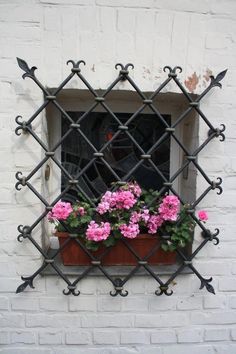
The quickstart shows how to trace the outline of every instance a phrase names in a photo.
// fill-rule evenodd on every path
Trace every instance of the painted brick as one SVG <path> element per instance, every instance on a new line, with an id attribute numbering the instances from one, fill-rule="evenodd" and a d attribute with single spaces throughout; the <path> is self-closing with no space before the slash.
<path id="1" fill-rule="evenodd" d="M 215 352 L 212 346 L 208 345 L 193 345 L 195 344 L 187 345 L 183 345 L 179 344 L 178 346 L 166 347 L 163 348 L 163 354 L 189 354 L 190 350 L 191 352 L 191 354 L 198 354 L 199 352 L 202 354 L 214 354 Z"/>
<path id="2" fill-rule="evenodd" d="M 70 298 L 69 301 L 69 311 L 83 311 L 92 312 L 96 311 L 97 306 L 96 302 L 97 302 L 96 298 L 84 297 L 80 296 L 82 297 L 76 298 Z"/>
<path id="3" fill-rule="evenodd" d="M 19 331 L 11 333 L 11 343 L 16 344 L 16 343 L 33 344 L 35 343 L 35 334 L 31 332 L 22 331 L 20 332 Z"/>
<path id="4" fill-rule="evenodd" d="M 120 335 L 118 331 L 95 330 L 93 336 L 94 344 L 99 345 L 118 345 L 120 341 Z"/>
<path id="5" fill-rule="evenodd" d="M 62 333 L 58 332 L 51 332 L 47 331 L 49 332 L 40 332 L 39 335 L 39 343 L 45 345 L 49 345 L 62 344 L 62 339 L 63 337 Z"/>
<path id="6" fill-rule="evenodd" d="M 16 327 L 20 328 L 24 326 L 24 315 L 22 314 L 7 313 L 4 313 L 0 314 L 0 327 L 4 328 L 9 327 L 16 328 Z"/>
<path id="7" fill-rule="evenodd" d="M 186 325 L 187 321 L 187 315 L 181 313 L 177 313 L 173 311 L 172 311 L 168 314 L 158 314 L 152 315 L 154 314 L 146 315 L 136 315 L 135 326 L 138 327 L 158 327 L 156 328 L 165 327 L 176 327 Z"/>
<path id="8" fill-rule="evenodd" d="M 217 295 L 216 297 L 209 295 L 204 296 L 203 303 L 205 309 L 209 309 L 226 308 L 227 304 L 227 298 L 226 296 L 222 296 L 218 294 Z"/>
<path id="9" fill-rule="evenodd" d="M 209 328 L 211 329 L 206 329 L 204 335 L 204 340 L 207 341 L 220 341 L 229 340 L 229 331 L 228 329 L 216 328 Z"/>
<path id="10" fill-rule="evenodd" d="M 17 287 L 23 282 L 16 278 L 0 278 L 0 292 L 5 293 L 3 292 L 8 292 L 15 293 Z M 9 248 L 7 249 L 11 248 L 11 246 L 9 247 L 9 244 L 5 244 L 6 248 Z"/>
<path id="11" fill-rule="evenodd" d="M 39 309 L 38 299 L 31 296 L 31 297 L 24 296 L 25 297 L 17 297 L 11 298 L 11 306 L 13 310 L 20 310 L 31 311 L 35 311 Z"/>
<path id="12" fill-rule="evenodd" d="M 5 332 L 1 331 L 0 334 L 0 345 L 9 344 L 10 342 L 10 336 L 8 332 L 4 331 Z"/>
<path id="13" fill-rule="evenodd" d="M 190 321 L 194 324 L 203 324 L 201 325 L 208 324 L 234 324 L 236 320 L 236 312 L 230 311 L 232 312 L 226 311 L 222 312 L 200 312 L 192 313 L 191 316 L 192 321 Z"/>
<path id="14" fill-rule="evenodd" d="M 118 31 L 122 32 L 126 32 L 131 33 L 135 31 L 136 13 L 135 11 L 129 11 L 131 10 L 119 8 L 117 11 L 117 17 L 118 15 L 117 23 L 117 27 Z"/>
<path id="15" fill-rule="evenodd" d="M 7 348 L 4 348 L 4 354 L 32 354 L 32 347 L 28 348 L 16 347 L 9 348 L 11 347 Z M 35 354 L 53 354 L 52 350 L 47 348 L 47 349 L 34 348 L 33 350 Z"/>
<path id="16" fill-rule="evenodd" d="M 0 309 L 3 310 L 8 310 L 9 306 L 9 301 L 7 297 L 0 297 Z"/>
<path id="17" fill-rule="evenodd" d="M 125 298 L 125 299 L 122 303 L 122 311 L 129 312 L 137 312 L 137 310 L 140 312 L 147 312 L 149 303 L 149 299 L 148 296 L 143 297 L 135 296 L 135 297 L 131 295 L 130 296 Z"/>
<path id="18" fill-rule="evenodd" d="M 45 298 L 41 298 L 39 301 L 39 305 L 41 309 L 49 311 L 59 311 L 59 312 L 68 310 L 68 307 L 67 298 L 63 297 L 64 298 L 51 298 L 47 297 Z"/>
<path id="19" fill-rule="evenodd" d="M 99 13 L 99 22 L 100 30 L 105 33 L 108 32 L 114 32 L 116 28 L 116 9 L 108 7 L 101 7 Z"/>
<path id="20" fill-rule="evenodd" d="M 81 321 L 80 320 L 80 316 L 79 316 L 75 314 L 73 316 L 68 314 L 62 315 L 52 314 L 54 315 L 48 315 L 42 314 L 38 313 L 40 314 L 30 314 L 26 315 L 26 326 L 29 327 L 51 327 L 55 328 L 62 327 L 60 328 L 69 327 L 80 326 Z"/>
<path id="21" fill-rule="evenodd" d="M 153 7 L 155 3 L 154 0 L 140 0 L 137 4 L 132 0 L 124 1 L 126 0 L 119 0 L 119 2 L 111 2 L 108 0 L 97 0 L 97 4 L 99 5 L 106 6 L 114 6 L 125 7 L 140 8 L 138 7 L 145 8 L 151 8 Z"/>
<path id="22" fill-rule="evenodd" d="M 153 297 L 149 300 L 149 312 L 158 311 L 175 310 L 176 308 L 176 304 L 177 300 L 176 297 L 171 298 L 165 297 L 159 299 L 159 301 L 157 301 L 156 297 L 157 296 Z"/>
<path id="23" fill-rule="evenodd" d="M 79 331 L 75 331 L 66 333 L 66 344 L 70 344 L 79 345 L 91 344 L 92 340 L 92 336 L 90 332 L 88 331 L 81 330 Z"/>
<path id="24" fill-rule="evenodd" d="M 225 277 L 221 279 L 219 279 L 219 290 L 224 291 L 236 291 L 236 281 L 235 277 Z"/>
<path id="25" fill-rule="evenodd" d="M 178 343 L 198 343 L 202 341 L 203 334 L 203 330 L 202 330 L 198 328 L 193 328 L 195 329 L 183 329 L 177 330 L 177 333 Z"/>
<path id="26" fill-rule="evenodd" d="M 174 330 L 157 330 L 156 332 L 151 335 L 151 343 L 157 344 L 158 343 L 176 343 L 177 341 L 177 339 L 176 334 Z"/>
<path id="27" fill-rule="evenodd" d="M 150 343 L 150 334 L 143 331 L 137 330 L 128 330 L 124 331 L 121 331 L 121 344 L 146 344 Z"/>
<path id="28" fill-rule="evenodd" d="M 155 12 L 151 10 L 152 11 L 147 10 L 137 11 L 136 23 L 136 27 L 137 35 L 151 34 L 154 30 L 155 26 Z"/>
<path id="29" fill-rule="evenodd" d="M 121 299 L 116 299 L 114 298 L 109 295 L 105 297 L 99 297 L 97 301 L 98 301 L 97 305 L 98 307 L 98 311 L 107 312 L 112 312 L 121 311 Z"/>
<path id="30" fill-rule="evenodd" d="M 89 327 L 93 328 L 102 327 L 120 327 L 132 327 L 134 323 L 134 316 L 132 315 L 125 315 L 121 314 L 111 315 L 110 314 L 104 315 L 103 314 L 99 315 L 93 315 L 87 314 L 89 315 L 85 315 L 81 316 L 81 319 L 82 327 Z"/>
<path id="31" fill-rule="evenodd" d="M 201 309 L 202 307 L 202 297 L 201 297 L 189 296 L 191 297 L 187 297 L 181 298 L 179 299 L 177 305 L 177 309 L 182 310 L 192 310 Z"/>
<path id="32" fill-rule="evenodd" d="M 148 347 L 150 348 L 149 350 L 149 354 L 162 354 L 162 349 L 161 347 L 151 346 L 153 347 Z M 141 347 L 141 345 L 138 349 L 141 354 L 145 354 L 145 348 L 146 346 Z"/>
<path id="33" fill-rule="evenodd" d="M 236 328 L 232 328 L 234 329 L 231 329 L 231 336 L 232 340 L 236 340 Z"/>

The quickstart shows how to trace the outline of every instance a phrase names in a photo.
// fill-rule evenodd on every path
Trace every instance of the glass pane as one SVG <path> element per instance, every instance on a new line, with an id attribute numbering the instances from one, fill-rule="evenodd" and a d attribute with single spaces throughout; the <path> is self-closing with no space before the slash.
<path id="1" fill-rule="evenodd" d="M 130 136 L 124 131 L 120 131 L 118 136 L 114 138 L 120 124 L 125 124 L 132 114 L 130 113 L 115 113 L 119 121 L 106 112 L 92 112 L 86 118 L 81 121 L 80 126 L 81 133 L 74 130 L 63 140 L 61 152 L 61 161 L 66 170 L 74 177 L 82 170 L 86 169 L 79 178 L 79 183 L 84 192 L 91 198 L 96 198 L 110 188 L 112 183 L 116 181 L 117 177 L 124 178 L 133 169 L 133 173 L 126 178 L 129 180 L 136 180 L 143 188 L 147 189 L 151 188 L 159 190 L 163 184 L 163 180 L 152 165 L 147 160 L 143 160 L 142 164 L 135 168 L 140 160 L 143 153 L 148 153 L 149 150 L 155 143 L 165 132 L 165 126 L 155 114 L 140 114 L 128 125 Z M 170 163 L 170 139 L 169 137 L 152 152 L 151 157 L 154 163 L 167 180 L 169 179 Z M 108 165 L 107 167 L 101 159 L 97 159 L 90 163 L 94 158 L 93 153 L 100 150 L 107 143 L 107 147 L 103 150 L 104 158 Z M 76 199 L 77 193 L 76 189 L 71 188 L 68 192 L 65 199 L 71 200 Z M 75 122 L 82 116 L 84 112 L 67 112 Z M 69 128 L 67 119 L 62 119 L 62 137 L 68 130 Z M 62 175 L 62 191 L 68 184 L 67 178 Z M 170 126 L 171 119 L 169 115 L 162 116 Z"/>

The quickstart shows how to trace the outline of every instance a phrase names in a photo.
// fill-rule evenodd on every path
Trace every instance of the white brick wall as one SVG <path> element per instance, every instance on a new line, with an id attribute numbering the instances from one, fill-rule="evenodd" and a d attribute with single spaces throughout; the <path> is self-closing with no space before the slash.
<path id="1" fill-rule="evenodd" d="M 30 1 L 0 0 L 0 176 L 0 236 L 0 353 L 5 354 L 187 354 L 236 354 L 236 248 L 235 233 L 236 191 L 235 186 L 236 164 L 235 116 L 236 42 L 236 2 L 231 0 L 198 0 L 138 0 L 34 0 Z M 224 178 L 224 193 L 220 198 L 213 192 L 207 196 L 202 207 L 208 209 L 212 228 L 220 226 L 221 243 L 215 247 L 210 245 L 200 253 L 195 267 L 206 276 L 213 276 L 216 295 L 209 295 L 205 290 L 199 291 L 199 281 L 190 275 L 179 276 L 174 287 L 175 293 L 172 297 L 156 297 L 153 293 L 157 285 L 147 277 L 134 278 L 127 285 L 130 295 L 126 298 L 111 298 L 107 294 L 111 287 L 105 279 L 87 278 L 80 283 L 80 297 L 68 297 L 61 294 L 64 284 L 58 277 L 39 277 L 35 283 L 36 288 L 16 296 L 15 289 L 21 283 L 20 276 L 30 274 L 40 263 L 40 256 L 29 243 L 19 244 L 16 240 L 16 226 L 35 219 L 41 207 L 38 201 L 26 189 L 17 194 L 14 189 L 14 174 L 18 170 L 30 171 L 42 154 L 32 138 L 26 136 L 15 137 L 15 115 L 21 114 L 26 120 L 42 101 L 42 94 L 29 79 L 23 81 L 15 57 L 25 58 L 29 65 L 38 67 L 37 75 L 46 86 L 55 88 L 69 71 L 65 63 L 68 59 L 84 59 L 87 64 L 83 71 L 94 88 L 106 88 L 116 75 L 114 65 L 118 62 L 133 62 L 136 68 L 131 74 L 143 90 L 152 91 L 164 77 L 161 70 L 164 65 L 179 65 L 183 67 L 182 82 L 195 72 L 199 79 L 195 93 L 201 92 L 206 84 L 204 76 L 208 70 L 215 74 L 226 68 L 230 69 L 223 82 L 223 90 L 216 89 L 203 100 L 202 109 L 216 125 L 224 122 L 228 128 L 226 132 L 227 140 L 223 145 L 216 139 L 199 155 L 200 162 L 214 178 L 220 175 Z M 206 126 L 200 123 L 200 139 L 206 135 Z M 74 79 L 70 87 L 83 88 Z M 202 190 L 202 181 L 199 176 L 197 189 Z M 41 125 L 39 117 L 36 126 L 41 135 Z M 123 83 L 122 88 L 130 90 L 129 84 Z M 40 188 L 40 174 L 35 180 Z M 175 90 L 172 84 L 168 90 Z"/>

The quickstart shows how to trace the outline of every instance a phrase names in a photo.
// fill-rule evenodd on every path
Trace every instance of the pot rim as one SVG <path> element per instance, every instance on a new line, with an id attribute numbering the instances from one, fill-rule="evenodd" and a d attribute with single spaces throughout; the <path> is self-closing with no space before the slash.
<path id="1" fill-rule="evenodd" d="M 123 237 L 124 239 L 129 240 L 135 240 L 140 239 L 138 240 L 145 239 L 145 240 L 159 238 L 159 235 L 157 234 L 150 234 L 146 233 L 142 233 L 137 236 L 138 237 L 133 238 L 129 238 Z M 69 237 L 69 233 L 64 231 L 62 232 L 57 231 L 53 234 L 59 238 L 67 238 Z M 72 239 L 77 237 L 71 237 Z M 72 235 L 76 235 L 76 232 L 75 234 Z M 118 238 L 117 242 L 119 240 Z"/>

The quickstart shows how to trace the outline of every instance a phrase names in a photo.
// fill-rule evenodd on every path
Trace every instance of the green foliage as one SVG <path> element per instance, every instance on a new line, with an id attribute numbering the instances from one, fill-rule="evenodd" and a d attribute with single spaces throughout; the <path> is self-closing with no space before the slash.
<path id="1" fill-rule="evenodd" d="M 180 213 L 179 219 L 175 222 L 171 224 L 170 222 L 160 230 L 164 233 L 162 234 L 166 234 L 170 235 L 170 240 L 166 241 L 163 241 L 161 246 L 164 251 L 173 251 L 177 249 L 178 248 L 182 248 L 186 247 L 186 245 L 192 241 L 193 237 L 193 232 L 195 227 L 195 223 L 191 217 L 186 211 L 186 208 L 183 208 Z"/>
<path id="2" fill-rule="evenodd" d="M 93 241 L 87 240 L 85 240 L 85 245 L 87 249 L 93 251 L 97 251 L 99 248 L 99 244 Z"/>

